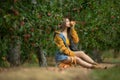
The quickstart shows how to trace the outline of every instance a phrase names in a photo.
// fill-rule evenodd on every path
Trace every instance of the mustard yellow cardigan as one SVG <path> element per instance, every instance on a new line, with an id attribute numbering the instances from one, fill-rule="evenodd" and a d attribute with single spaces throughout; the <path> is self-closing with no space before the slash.
<path id="1" fill-rule="evenodd" d="M 59 36 L 60 32 L 58 31 L 55 32 L 56 34 L 54 38 L 54 41 L 57 46 L 60 50 L 60 51 L 69 56 L 75 56 L 74 52 L 70 50 L 70 49 L 66 47 L 61 37 Z M 70 33 L 72 37 L 74 43 L 78 43 L 79 42 L 79 38 L 77 33 L 75 29 L 73 28 L 71 28 Z"/>

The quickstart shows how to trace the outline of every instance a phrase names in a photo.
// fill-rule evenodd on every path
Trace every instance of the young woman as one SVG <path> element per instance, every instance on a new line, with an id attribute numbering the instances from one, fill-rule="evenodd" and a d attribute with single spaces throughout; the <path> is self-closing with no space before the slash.
<path id="1" fill-rule="evenodd" d="M 70 40 L 69 35 L 70 35 L 74 43 L 77 44 L 79 42 L 79 38 L 77 33 L 74 27 L 75 27 L 75 23 L 76 25 L 75 21 L 70 21 L 69 18 L 64 18 L 62 24 L 60 28 L 60 31 L 56 31 L 55 34 L 54 41 L 56 45 L 58 48 L 58 52 L 57 52 L 55 57 L 56 61 L 57 62 L 59 67 L 64 68 L 70 67 L 72 63 L 73 64 L 78 64 L 84 67 L 89 68 L 99 68 L 101 67 L 97 65 L 99 64 L 97 63 L 93 60 L 86 54 L 82 51 L 75 51 L 71 50 L 70 46 L 71 44 L 70 45 Z"/>

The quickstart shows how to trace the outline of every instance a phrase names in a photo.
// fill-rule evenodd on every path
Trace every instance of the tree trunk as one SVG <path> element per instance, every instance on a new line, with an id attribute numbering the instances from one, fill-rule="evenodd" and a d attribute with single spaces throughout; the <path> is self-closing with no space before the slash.
<path id="1" fill-rule="evenodd" d="M 119 57 L 119 50 L 117 49 L 115 49 L 113 55 L 114 59 L 115 58 Z"/>
<path id="2" fill-rule="evenodd" d="M 19 41 L 14 41 L 10 43 L 10 48 L 8 54 L 8 61 L 10 62 L 10 66 L 19 66 L 20 64 L 20 58 L 21 50 L 20 52 L 21 46 L 21 45 Z"/>
<path id="3" fill-rule="evenodd" d="M 39 62 L 39 66 L 46 67 L 47 65 L 47 60 L 44 53 L 41 49 L 40 47 L 36 47 L 36 51 Z"/>
<path id="4" fill-rule="evenodd" d="M 93 52 L 93 57 L 96 62 L 102 62 L 101 55 L 100 51 L 98 49 L 94 49 Z"/>

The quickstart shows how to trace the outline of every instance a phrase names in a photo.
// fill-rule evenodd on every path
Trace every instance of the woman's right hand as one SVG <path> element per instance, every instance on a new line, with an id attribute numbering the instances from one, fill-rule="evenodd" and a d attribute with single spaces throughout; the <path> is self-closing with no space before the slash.
<path id="1" fill-rule="evenodd" d="M 71 21 L 70 23 L 71 27 L 74 27 L 76 23 L 75 21 Z"/>

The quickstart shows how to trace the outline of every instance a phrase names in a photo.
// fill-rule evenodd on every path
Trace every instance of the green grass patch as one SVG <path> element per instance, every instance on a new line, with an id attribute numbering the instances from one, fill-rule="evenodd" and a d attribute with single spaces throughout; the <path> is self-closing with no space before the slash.
<path id="1" fill-rule="evenodd" d="M 93 70 L 92 75 L 92 80 L 119 80 L 120 78 L 120 66 L 116 67 L 115 67 L 104 70 Z"/>

